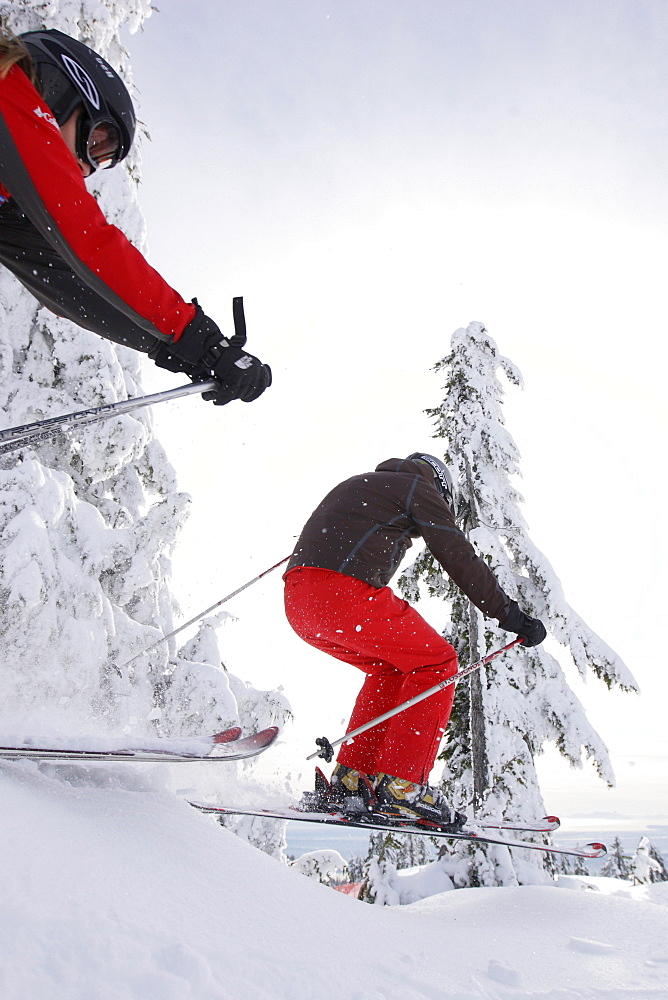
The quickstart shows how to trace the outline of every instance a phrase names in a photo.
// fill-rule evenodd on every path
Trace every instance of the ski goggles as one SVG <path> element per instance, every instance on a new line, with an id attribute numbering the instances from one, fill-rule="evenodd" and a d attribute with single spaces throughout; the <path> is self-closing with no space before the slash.
<path id="1" fill-rule="evenodd" d="M 95 170 L 99 168 L 106 169 L 113 167 L 122 159 L 125 153 L 118 128 L 114 122 L 108 120 L 92 121 L 83 114 L 79 118 L 77 124 L 76 140 L 77 156 L 82 162 L 87 163 Z"/>

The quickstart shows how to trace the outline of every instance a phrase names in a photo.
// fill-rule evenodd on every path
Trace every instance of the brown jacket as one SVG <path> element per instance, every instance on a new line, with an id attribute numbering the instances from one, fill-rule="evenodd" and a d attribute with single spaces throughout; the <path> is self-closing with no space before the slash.
<path id="1" fill-rule="evenodd" d="M 376 587 L 387 585 L 414 539 L 421 536 L 432 554 L 455 583 L 485 615 L 503 621 L 510 610 L 510 599 L 500 587 L 491 571 L 456 525 L 452 513 L 435 485 L 431 471 L 421 463 L 405 459 L 391 459 L 380 464 L 374 472 L 355 476 L 339 484 L 325 497 L 306 523 L 285 572 L 299 566 L 317 567 L 333 570 L 362 580 Z"/>

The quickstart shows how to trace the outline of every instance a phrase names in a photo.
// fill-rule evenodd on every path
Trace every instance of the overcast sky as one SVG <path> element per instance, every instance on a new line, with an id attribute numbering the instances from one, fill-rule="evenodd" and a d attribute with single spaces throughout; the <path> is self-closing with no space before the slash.
<path id="1" fill-rule="evenodd" d="M 128 36 L 140 116 L 152 140 L 144 143 L 140 201 L 148 226 L 149 258 L 185 297 L 195 297 L 223 329 L 230 324 L 232 295 L 244 295 L 251 350 L 274 368 L 274 385 L 258 402 L 216 409 L 194 397 L 155 411 L 159 432 L 194 508 L 174 561 L 176 594 L 188 618 L 289 553 L 306 517 L 334 483 L 394 455 L 439 448 L 423 410 L 444 396 L 433 365 L 448 352 L 451 333 L 479 319 L 526 378 L 525 391 L 508 390 L 507 425 L 522 453 L 524 507 L 533 540 L 551 560 L 572 606 L 625 660 L 642 685 L 643 697 L 609 695 L 597 680 L 575 688 L 624 770 L 627 754 L 668 754 L 665 730 L 666 533 L 663 506 L 666 414 L 666 140 L 668 9 L 663 2 L 603 0 L 482 0 L 474 5 L 447 0 L 243 0 L 164 0 L 139 35 Z M 310 752 L 315 735 L 340 736 L 360 676 L 300 643 L 281 619 L 281 581 L 276 573 L 228 606 L 241 620 L 220 632 L 230 668 L 258 686 L 283 686 L 301 716 L 292 745 Z M 177 376 L 147 370 L 149 391 L 182 383 Z"/>

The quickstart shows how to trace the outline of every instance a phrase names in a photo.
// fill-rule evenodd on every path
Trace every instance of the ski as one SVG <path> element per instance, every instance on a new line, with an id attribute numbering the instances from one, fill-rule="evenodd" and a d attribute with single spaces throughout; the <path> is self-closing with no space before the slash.
<path id="1" fill-rule="evenodd" d="M 222 806 L 190 801 L 191 806 L 203 812 L 223 816 L 241 815 L 282 820 L 325 824 L 342 827 L 352 827 L 387 832 L 415 834 L 450 840 L 462 840 L 486 844 L 495 844 L 514 849 L 525 849 L 560 855 L 568 855 L 588 859 L 603 858 L 607 853 L 607 848 L 599 842 L 588 844 L 583 848 L 565 848 L 525 841 L 513 840 L 464 828 L 454 831 L 444 829 L 425 823 L 417 824 L 402 820 L 393 820 L 370 813 L 348 817 L 342 814 L 304 812 L 295 808 L 286 810 L 245 807 Z"/>
<path id="2" fill-rule="evenodd" d="M 260 754 L 275 742 L 279 731 L 276 726 L 243 737 L 238 726 L 219 733 L 204 737 L 184 738 L 151 738 L 129 741 L 121 738 L 91 739 L 83 738 L 75 741 L 79 746 L 70 745 L 65 748 L 32 746 L 28 744 L 11 746 L 0 746 L 0 759 L 25 759 L 76 762 L 162 762 L 177 763 L 198 761 L 202 762 L 246 759 Z"/>

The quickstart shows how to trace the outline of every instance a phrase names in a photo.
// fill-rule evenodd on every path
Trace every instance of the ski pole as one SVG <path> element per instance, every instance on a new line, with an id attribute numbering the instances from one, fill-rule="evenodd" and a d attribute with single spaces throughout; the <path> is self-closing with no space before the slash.
<path id="1" fill-rule="evenodd" d="M 213 379 L 199 383 L 192 383 L 173 389 L 145 396 L 131 398 L 53 417 L 0 431 L 0 454 L 25 445 L 26 439 L 47 437 L 69 428 L 94 423 L 111 416 L 127 413 L 151 405 L 172 400 L 195 393 L 201 393 L 215 389 L 217 384 Z"/>
<path id="2" fill-rule="evenodd" d="M 508 644 L 460 670 L 454 675 L 424 691 L 414 697 L 332 742 L 323 737 L 315 740 L 316 744 L 320 749 L 308 756 L 307 761 L 319 756 L 327 762 L 332 760 L 334 747 L 346 742 L 366 731 L 393 717 L 434 694 L 456 683 L 500 654 L 523 642 L 523 638 L 517 638 Z"/>
<path id="3" fill-rule="evenodd" d="M 124 662 L 120 667 L 114 663 L 109 664 L 122 676 L 122 670 L 141 656 L 147 653 L 176 635 L 223 604 L 230 600 L 274 570 L 289 560 L 289 555 L 256 576 L 208 608 L 168 634 L 163 636 L 151 645 Z"/>

